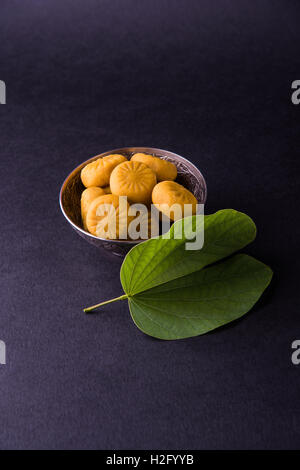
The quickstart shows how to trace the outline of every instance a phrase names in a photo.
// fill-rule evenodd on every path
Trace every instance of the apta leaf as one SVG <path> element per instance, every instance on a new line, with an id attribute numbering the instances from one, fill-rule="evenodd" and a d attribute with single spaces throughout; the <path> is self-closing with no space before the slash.
<path id="1" fill-rule="evenodd" d="M 272 271 L 268 266 L 247 255 L 239 254 L 222 262 L 135 295 L 128 298 L 131 315 L 138 328 L 148 335 L 167 340 L 180 339 L 200 335 L 239 318 L 249 311 L 259 298 L 272 279 Z"/>
<path id="2" fill-rule="evenodd" d="M 195 231 L 198 215 L 177 221 L 170 230 L 170 237 L 166 239 L 162 236 L 143 242 L 136 246 L 127 254 L 121 268 L 121 281 L 125 294 L 84 310 L 89 312 L 102 305 L 116 301 L 128 299 L 131 315 L 138 328 L 150 336 L 168 340 L 185 338 L 202 334 L 219 327 L 240 317 L 250 310 L 271 281 L 272 272 L 269 267 L 247 255 L 237 255 L 211 266 L 210 265 L 227 257 L 244 247 L 254 239 L 256 234 L 255 224 L 246 214 L 228 209 L 204 217 L 204 244 L 201 250 L 186 250 L 185 243 L 191 241 L 188 234 Z M 177 229 L 181 229 L 184 223 L 187 235 L 178 240 L 174 235 Z"/>
<path id="3" fill-rule="evenodd" d="M 161 284 L 199 270 L 206 266 L 232 254 L 253 241 L 256 235 L 256 227 L 252 219 L 245 214 L 231 209 L 219 210 L 214 214 L 204 216 L 204 245 L 201 250 L 185 250 L 185 245 L 188 241 L 183 235 L 182 239 L 174 239 L 174 233 L 179 225 L 185 224 L 187 230 L 189 223 L 194 232 L 196 227 L 196 216 L 190 217 L 178 221 L 170 228 L 170 239 L 166 239 L 161 236 L 146 241 L 136 246 L 127 254 L 121 268 L 121 283 L 126 294 L 133 295 Z"/>

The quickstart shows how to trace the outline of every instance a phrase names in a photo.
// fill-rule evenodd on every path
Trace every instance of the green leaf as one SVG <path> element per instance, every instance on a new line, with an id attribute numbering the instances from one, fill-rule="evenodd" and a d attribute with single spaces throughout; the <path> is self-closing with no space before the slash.
<path id="1" fill-rule="evenodd" d="M 264 264 L 249 256 L 240 254 L 214 265 L 135 295 L 129 298 L 129 304 L 131 315 L 138 328 L 148 335 L 167 340 L 180 339 L 200 335 L 219 327 L 240 317 L 249 311 L 259 298 L 272 279 L 272 270 Z"/>
<path id="2" fill-rule="evenodd" d="M 178 221 L 170 228 L 170 239 L 160 237 L 148 240 L 134 247 L 127 255 L 121 267 L 121 282 L 125 293 L 130 296 L 172 280 L 199 270 L 208 265 L 234 253 L 253 241 L 256 235 L 256 228 L 252 219 L 245 214 L 231 209 L 219 210 L 214 214 L 204 216 L 204 247 L 199 250 L 186 250 L 185 243 L 191 241 L 184 236 L 180 239 L 174 239 L 174 233 L 184 224 L 188 233 L 196 228 L 197 216 L 189 217 Z"/>
<path id="3" fill-rule="evenodd" d="M 226 258 L 252 241 L 256 234 L 255 224 L 246 214 L 227 209 L 204 217 L 204 246 L 198 250 L 186 250 L 186 242 L 191 242 L 190 234 L 203 229 L 203 225 L 197 224 L 203 217 L 195 216 L 177 221 L 170 230 L 168 239 L 162 236 L 141 243 L 133 248 L 127 255 L 121 267 L 121 281 L 125 294 L 85 309 L 85 312 L 89 312 L 100 306 L 119 300 L 128 299 L 131 315 L 137 327 L 145 333 L 156 338 L 171 340 L 185 338 L 205 333 L 240 317 L 250 310 L 271 281 L 272 275 L 271 269 L 262 263 L 247 255 L 237 255 L 211 266 L 211 264 Z M 182 231 L 184 225 L 185 235 L 179 239 L 174 235 Z"/>

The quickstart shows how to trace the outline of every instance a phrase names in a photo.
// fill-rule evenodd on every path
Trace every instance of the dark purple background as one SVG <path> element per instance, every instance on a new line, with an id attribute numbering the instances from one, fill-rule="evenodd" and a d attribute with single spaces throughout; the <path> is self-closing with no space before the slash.
<path id="1" fill-rule="evenodd" d="M 1 127 L 1 292 L 0 337 L 7 345 L 7 366 L 0 366 L 0 448 L 165 449 L 291 448 L 300 447 L 299 405 L 300 367 L 291 363 L 291 342 L 300 338 L 299 271 L 299 135 L 300 107 L 291 103 L 291 82 L 300 78 L 299 47 L 299 1 L 95 0 L 39 1 L 0 0 L 0 78 L 7 84 L 7 105 L 0 107 Z M 174 151 L 193 161 L 206 176 L 208 187 L 207 214 L 228 206 L 248 213 L 258 225 L 258 238 L 246 251 L 272 266 L 276 274 L 271 287 L 250 314 L 234 324 L 199 338 L 170 342 L 154 340 L 141 333 L 131 321 L 126 302 L 114 304 L 91 316 L 83 315 L 83 307 L 121 294 L 118 259 L 108 259 L 71 230 L 57 207 L 59 188 L 66 175 L 84 159 L 112 148 L 145 144 Z"/>

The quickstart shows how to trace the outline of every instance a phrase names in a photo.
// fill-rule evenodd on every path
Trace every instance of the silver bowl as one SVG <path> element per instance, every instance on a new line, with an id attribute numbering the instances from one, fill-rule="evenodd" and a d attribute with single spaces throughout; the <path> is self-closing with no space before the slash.
<path id="1" fill-rule="evenodd" d="M 84 230 L 82 225 L 80 204 L 81 194 L 85 188 L 82 183 L 80 177 L 80 172 L 85 165 L 97 159 L 107 155 L 116 153 L 125 155 L 129 159 L 133 154 L 138 152 L 152 154 L 175 164 L 177 168 L 178 174 L 176 181 L 183 185 L 193 193 L 200 204 L 205 204 L 207 193 L 206 183 L 204 178 L 200 171 L 188 160 L 174 153 L 160 149 L 144 147 L 126 147 L 108 151 L 101 154 L 97 155 L 82 163 L 69 174 L 63 183 L 60 191 L 59 200 L 61 210 L 66 219 L 77 233 L 88 242 L 99 248 L 102 248 L 117 256 L 124 256 L 133 246 L 142 241 L 110 240 L 100 238 L 95 236 Z"/>

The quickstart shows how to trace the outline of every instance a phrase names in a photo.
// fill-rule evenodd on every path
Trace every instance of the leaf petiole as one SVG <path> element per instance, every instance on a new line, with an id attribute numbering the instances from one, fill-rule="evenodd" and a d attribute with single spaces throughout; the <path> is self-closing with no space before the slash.
<path id="1" fill-rule="evenodd" d="M 120 300 L 124 300 L 128 298 L 128 295 L 126 294 L 106 301 L 100 303 L 84 309 L 82 310 L 86 313 L 92 312 L 93 311 L 99 307 L 107 304 L 115 302 Z"/>

